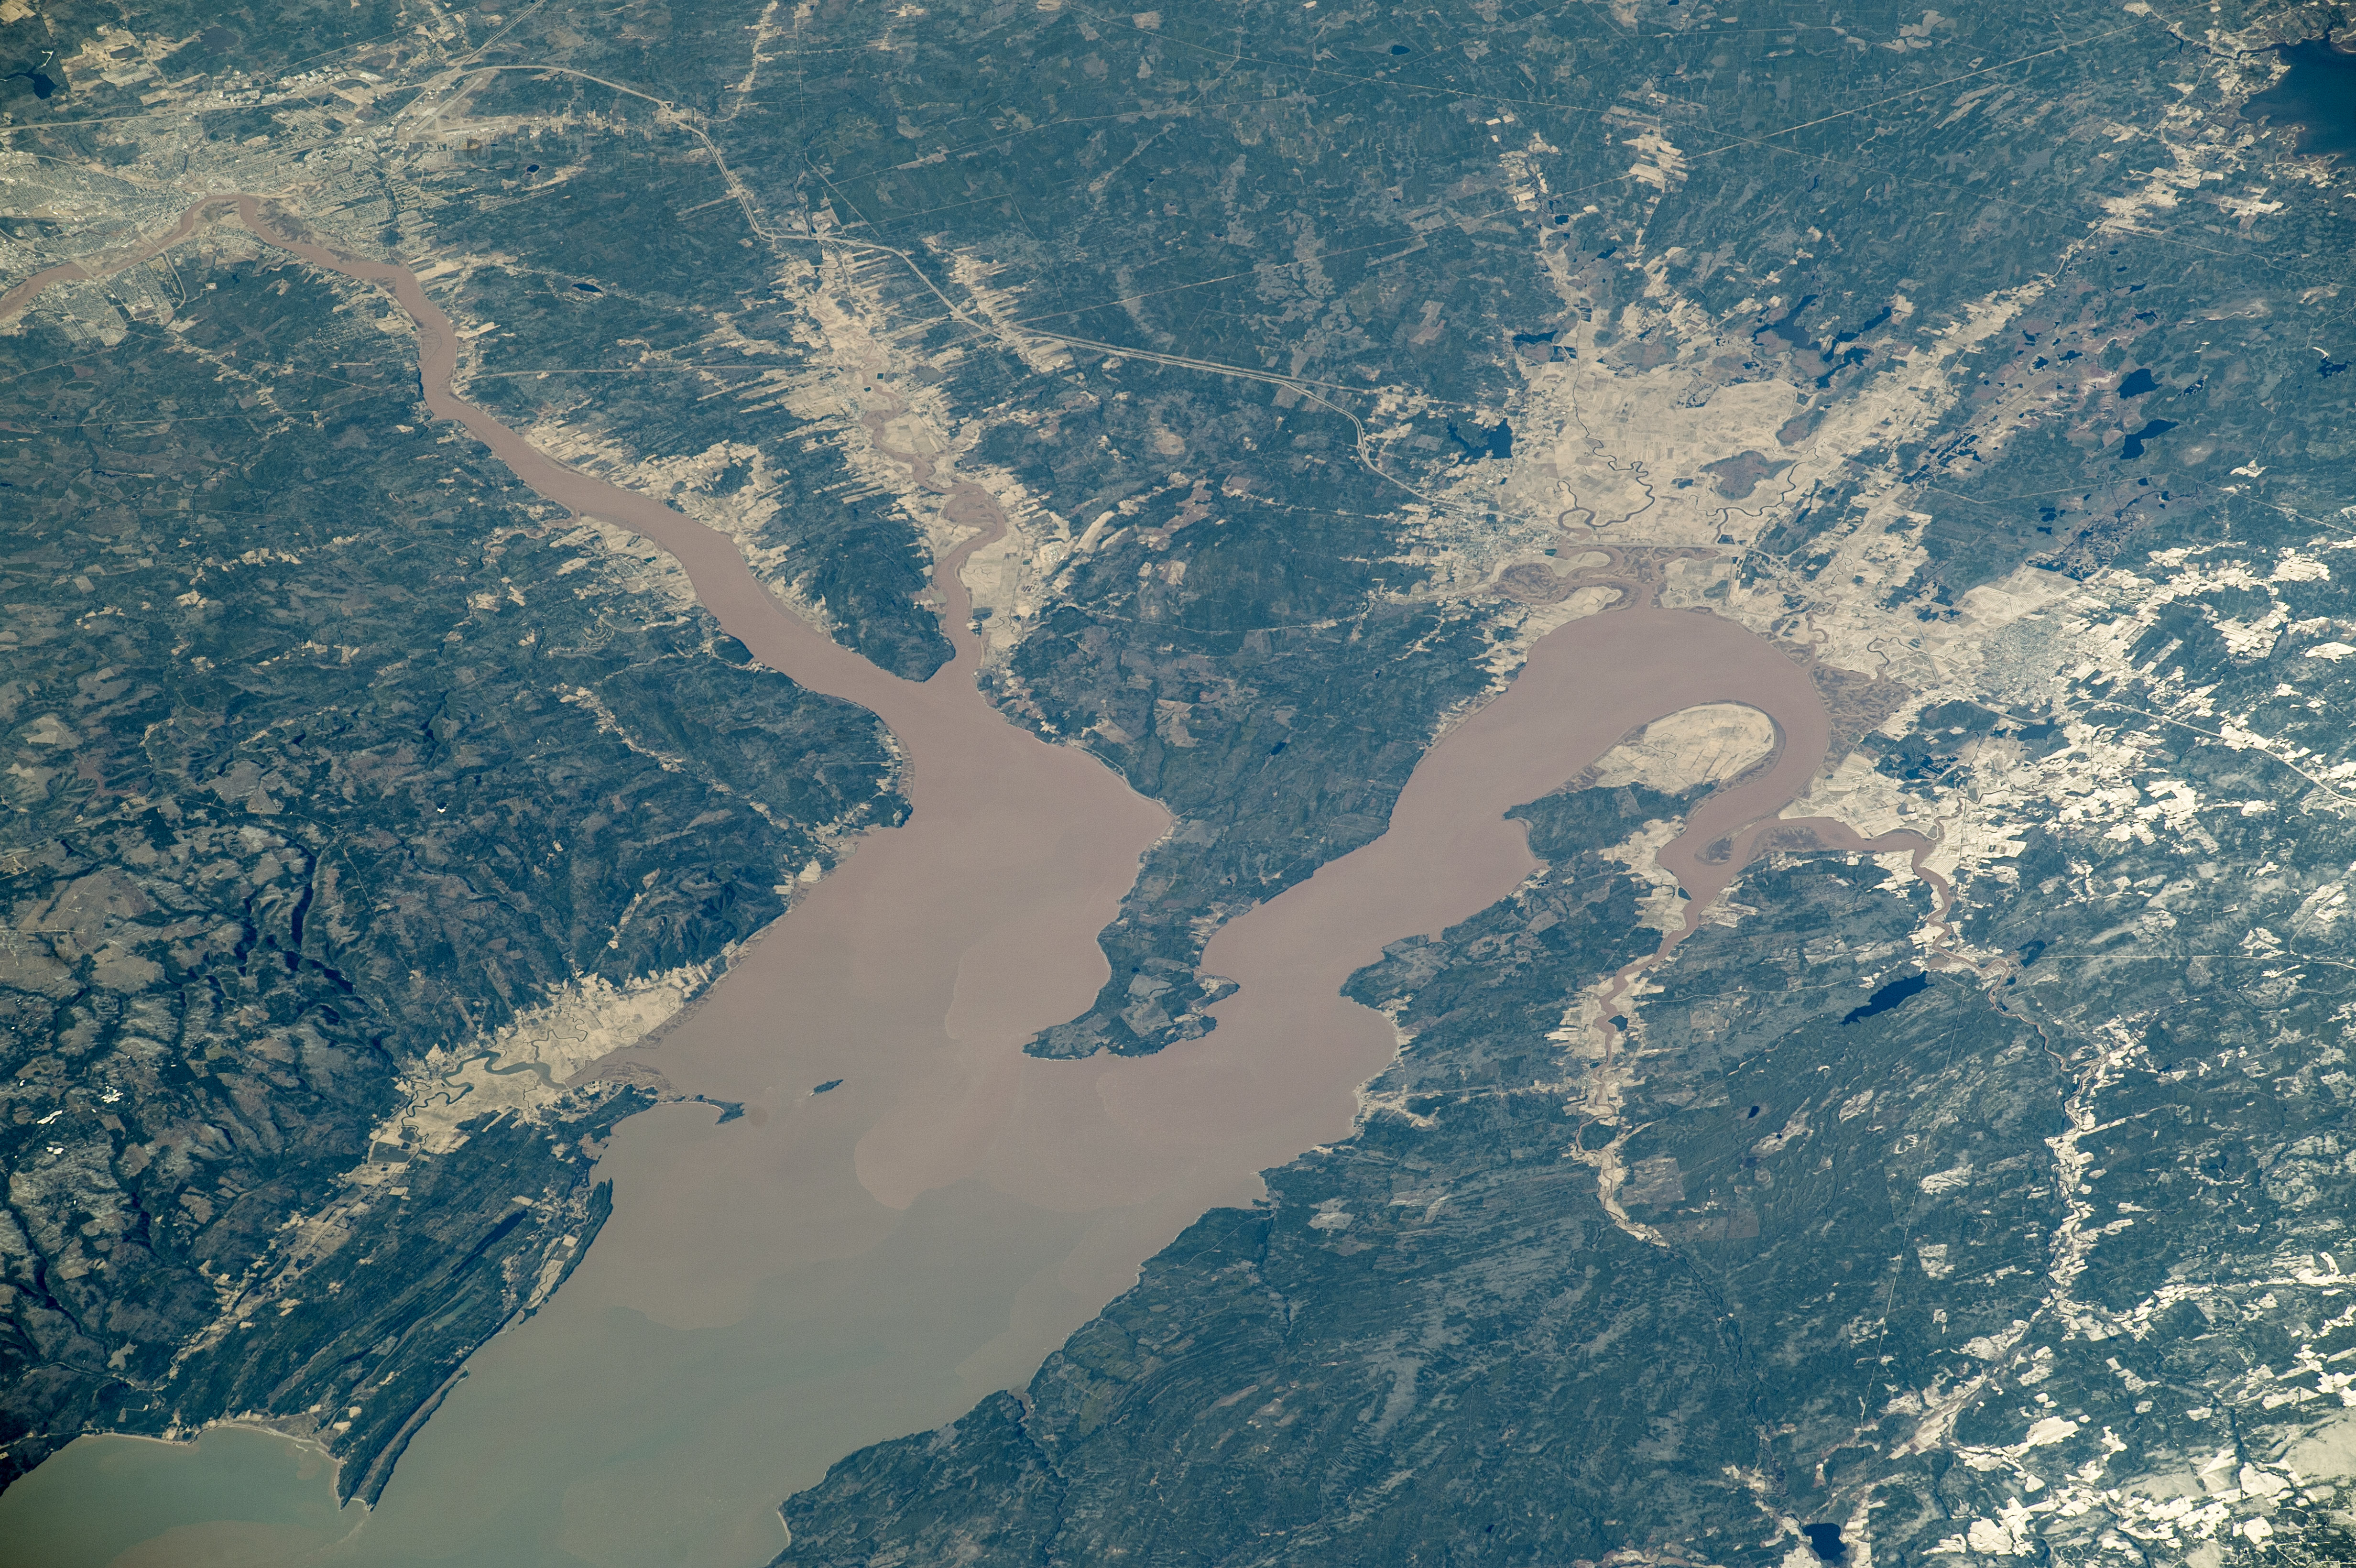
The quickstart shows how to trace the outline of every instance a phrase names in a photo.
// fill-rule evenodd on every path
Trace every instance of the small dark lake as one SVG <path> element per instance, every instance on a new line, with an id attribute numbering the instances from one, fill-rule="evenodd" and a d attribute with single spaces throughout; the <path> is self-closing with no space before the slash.
<path id="1" fill-rule="evenodd" d="M 2148 421 L 2139 429 L 2127 434 L 2123 444 L 2121 454 L 2122 460 L 2132 461 L 2143 456 L 2147 443 L 2178 427 L 2178 421 L 2154 419 Z"/>
<path id="2" fill-rule="evenodd" d="M 1845 1026 L 1894 1008 L 1929 987 L 1929 976 L 1918 973 L 1887 984 L 1873 992 L 1866 1003 L 1849 1011 L 1840 1021 Z"/>
<path id="3" fill-rule="evenodd" d="M 2284 47 L 2279 52 L 2291 69 L 2274 87 L 2252 99 L 2244 111 L 2245 117 L 2298 127 L 2297 150 L 2303 154 L 2345 154 L 2356 152 L 2356 53 L 2343 52 L 2325 41 L 2314 40 Z"/>

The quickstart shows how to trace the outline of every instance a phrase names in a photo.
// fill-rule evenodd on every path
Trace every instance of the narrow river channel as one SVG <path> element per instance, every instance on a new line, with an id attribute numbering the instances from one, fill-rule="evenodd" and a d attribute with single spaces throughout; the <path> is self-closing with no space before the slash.
<path id="1" fill-rule="evenodd" d="M 1807 672 L 1732 621 L 1638 605 L 1572 621 L 1541 641 L 1512 687 L 1431 748 L 1403 791 L 1385 836 L 1227 925 L 1211 944 L 1205 966 L 1240 982 L 1210 1036 L 1150 1058 L 1045 1061 L 1021 1054 L 1026 1037 L 1084 1008 L 1108 973 L 1095 942 L 1169 817 L 1093 758 L 1011 725 L 980 694 L 961 560 L 1005 524 L 988 496 L 909 457 L 910 476 L 982 531 L 939 563 L 935 585 L 956 659 L 921 685 L 884 674 L 791 614 L 754 576 L 731 541 L 655 502 L 562 467 L 450 390 L 458 338 L 408 272 L 311 245 L 249 197 L 206 204 L 306 262 L 389 289 L 416 322 L 425 398 L 435 416 L 462 422 L 539 494 L 652 539 L 684 564 L 704 605 L 760 659 L 805 686 L 874 710 L 906 751 L 911 820 L 872 835 L 657 1044 L 634 1051 L 683 1092 L 744 1104 L 744 1117 L 718 1126 L 709 1106 L 669 1104 L 623 1124 L 600 1167 L 615 1181 L 616 1214 L 572 1280 L 537 1317 L 492 1341 L 410 1446 L 376 1510 L 334 1509 L 327 1467 L 286 1443 L 224 1431 L 192 1447 L 111 1436 L 80 1440 L 0 1499 L 0 1537 L 49 1541 L 46 1568 L 89 1563 L 589 1564 L 764 1564 L 786 1543 L 776 1505 L 858 1445 L 948 1421 L 992 1389 L 1021 1384 L 1045 1353 L 1134 1278 L 1139 1264 L 1205 1210 L 1258 1195 L 1258 1171 L 1351 1130 L 1359 1088 L 1394 1052 L 1387 1021 L 1338 995 L 1345 977 L 1398 938 L 1440 930 L 1508 894 L 1535 865 L 1506 808 L 1551 793 L 1638 725 L 1703 702 L 1746 702 L 1775 719 L 1783 742 L 1773 765 L 1708 801 L 1663 858 L 1703 911 L 1823 762 L 1830 726 Z M 1905 835 L 1868 843 L 1818 822 L 1819 841 L 1886 852 L 1921 847 Z M 107 1535 L 82 1527 L 112 1513 L 126 1521 Z"/>

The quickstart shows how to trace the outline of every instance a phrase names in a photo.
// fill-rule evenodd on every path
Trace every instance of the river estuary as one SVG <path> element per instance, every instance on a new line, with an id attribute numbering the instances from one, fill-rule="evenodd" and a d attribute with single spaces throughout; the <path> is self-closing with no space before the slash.
<path id="1" fill-rule="evenodd" d="M 979 532 L 938 563 L 935 587 L 957 657 L 921 685 L 884 674 L 795 616 L 755 578 L 733 542 L 659 504 L 560 466 L 450 390 L 459 339 L 408 271 L 319 248 L 247 197 L 209 200 L 155 248 L 232 218 L 302 261 L 388 290 L 416 322 L 425 399 L 437 418 L 460 421 L 539 494 L 651 539 L 683 563 L 703 604 L 759 659 L 805 686 L 876 712 L 906 753 L 910 821 L 867 836 L 838 869 L 752 944 L 695 1009 L 637 1056 L 683 1093 L 744 1103 L 744 1116 L 720 1125 L 709 1105 L 669 1104 L 623 1124 L 600 1166 L 615 1183 L 616 1213 L 573 1278 L 536 1317 L 492 1340 L 410 1446 L 374 1511 L 334 1507 L 330 1467 L 315 1453 L 263 1434 L 219 1430 L 193 1446 L 108 1436 L 76 1442 L 0 1501 L 1 1564 L 597 1564 L 756 1568 L 786 1544 L 776 1505 L 857 1446 L 948 1421 L 991 1390 L 1022 1384 L 1046 1353 L 1134 1278 L 1139 1264 L 1207 1209 L 1256 1197 L 1260 1169 L 1350 1132 L 1360 1088 L 1394 1053 L 1388 1022 L 1338 995 L 1344 979 L 1401 937 L 1439 931 L 1508 894 L 1535 865 L 1507 808 L 1553 792 L 1638 725 L 1703 702 L 1745 702 L 1775 719 L 1782 742 L 1774 763 L 1707 801 L 1662 859 L 1691 892 L 1696 921 L 1823 763 L 1830 725 L 1808 673 L 1732 621 L 1642 603 L 1570 622 L 1541 640 L 1512 687 L 1435 744 L 1404 789 L 1386 835 L 1221 930 L 1205 966 L 1240 983 L 1208 1037 L 1149 1058 L 1049 1061 L 1022 1054 L 1027 1037 L 1085 1008 L 1108 973 L 1096 942 L 1169 816 L 1093 758 L 1012 725 L 980 693 L 961 562 L 1005 525 L 989 496 L 906 456 L 909 476 Z M 1835 824 L 1810 824 L 1820 842 L 1890 852 L 1921 846 L 1901 836 L 1866 845 Z M 64 267 L 11 291 L 0 314 L 16 309 Z"/>

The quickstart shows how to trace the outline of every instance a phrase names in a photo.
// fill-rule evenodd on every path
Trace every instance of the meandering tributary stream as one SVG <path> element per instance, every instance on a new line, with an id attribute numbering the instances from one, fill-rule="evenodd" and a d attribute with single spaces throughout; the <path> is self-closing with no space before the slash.
<path id="1" fill-rule="evenodd" d="M 1108 972 L 1096 941 L 1169 816 L 1091 757 L 1011 725 L 980 694 L 961 561 L 1004 525 L 989 496 L 903 453 L 913 478 L 984 531 L 940 561 L 935 583 L 956 659 L 921 685 L 885 675 L 797 618 L 753 576 L 733 542 L 655 502 L 562 467 L 450 390 L 458 338 L 408 272 L 305 243 L 248 197 L 220 197 L 260 236 L 306 261 L 389 289 L 416 322 L 425 399 L 435 416 L 462 421 L 536 492 L 654 539 L 683 563 L 704 605 L 761 660 L 804 685 L 874 710 L 906 751 L 910 821 L 867 836 L 841 866 L 754 944 L 692 1012 L 639 1056 L 681 1090 L 746 1106 L 725 1125 L 705 1105 L 669 1104 L 623 1124 L 601 1163 L 615 1183 L 616 1212 L 572 1280 L 536 1317 L 491 1341 L 412 1444 L 373 1513 L 333 1509 L 327 1467 L 286 1443 L 225 1431 L 193 1447 L 118 1437 L 83 1438 L 0 1499 L 1 1563 L 41 1542 L 42 1563 L 264 1563 L 763 1564 L 785 1543 L 776 1505 L 858 1445 L 950 1420 L 992 1389 L 1021 1383 L 1052 1347 L 1132 1279 L 1139 1264 L 1205 1209 L 1256 1196 L 1259 1170 L 1350 1131 L 1361 1085 L 1394 1054 L 1389 1024 L 1338 993 L 1387 943 L 1457 923 L 1509 893 L 1535 865 L 1506 808 L 1553 792 L 1638 725 L 1702 702 L 1746 702 L 1775 719 L 1782 744 L 1772 764 L 1708 799 L 1662 859 L 1691 892 L 1696 921 L 1823 762 L 1830 726 L 1807 673 L 1730 620 L 1639 603 L 1571 622 L 1542 639 L 1511 688 L 1446 735 L 1415 769 L 1382 837 L 1227 925 L 1209 945 L 1205 966 L 1240 983 L 1209 1036 L 1146 1059 L 1044 1061 L 1021 1053 L 1025 1038 L 1085 1008 Z M 1911 837 L 1864 844 L 1836 824 L 1811 824 L 1826 842 L 1885 850 L 1920 848 Z M 58 269 L 0 300 L 0 313 L 20 306 Z"/>

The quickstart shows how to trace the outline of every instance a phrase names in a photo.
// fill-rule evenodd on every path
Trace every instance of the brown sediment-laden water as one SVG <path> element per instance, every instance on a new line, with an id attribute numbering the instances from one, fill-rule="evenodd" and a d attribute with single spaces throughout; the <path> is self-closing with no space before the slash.
<path id="1" fill-rule="evenodd" d="M 877 713 L 905 753 L 909 821 L 866 836 L 836 871 L 737 955 L 725 976 L 658 1042 L 626 1052 L 685 1093 L 744 1104 L 744 1116 L 718 1125 L 709 1106 L 671 1104 L 624 1123 L 602 1159 L 616 1207 L 588 1257 L 540 1315 L 487 1343 L 406 1452 L 372 1514 L 323 1506 L 324 1471 L 273 1449 L 149 1534 L 179 1561 L 218 1547 L 243 1563 L 760 1564 L 785 1544 L 776 1505 L 857 1446 L 950 1420 L 989 1392 L 1024 1381 L 1043 1356 L 1133 1278 L 1139 1264 L 1207 1209 L 1255 1197 L 1260 1170 L 1350 1132 L 1362 1087 L 1395 1053 L 1389 1022 L 1338 993 L 1390 941 L 1439 931 L 1509 894 L 1536 864 L 1508 808 L 1556 791 L 1640 725 L 1699 703 L 1745 702 L 1774 719 L 1781 742 L 1772 762 L 1708 798 L 1661 857 L 1691 895 L 1690 927 L 1770 835 L 1806 831 L 1824 846 L 1883 852 L 1928 848 L 1910 835 L 1862 841 L 1837 824 L 1776 819 L 1823 764 L 1831 726 L 1807 671 L 1730 620 L 1644 603 L 1569 622 L 1538 641 L 1514 682 L 1428 751 L 1402 792 L 1385 835 L 1227 924 L 1209 944 L 1205 968 L 1238 982 L 1209 1035 L 1148 1058 L 1044 1061 L 1022 1054 L 1026 1038 L 1086 1008 L 1108 973 L 1096 941 L 1170 817 L 1091 756 L 1012 725 L 983 698 L 960 565 L 1006 525 L 990 495 L 884 443 L 888 414 L 868 416 L 877 447 L 977 534 L 939 559 L 934 586 L 955 658 L 922 684 L 884 674 L 800 619 L 755 577 L 733 541 L 657 502 L 562 466 L 450 389 L 459 338 L 409 271 L 314 244 L 293 219 L 240 195 L 202 203 L 151 254 L 231 208 L 253 233 L 304 261 L 388 290 L 414 321 L 425 401 L 435 416 L 461 422 L 548 500 L 648 537 L 680 560 L 704 606 L 765 665 Z M 97 1518 L 188 1451 L 121 1437 L 80 1441 L 0 1499 L 0 1536 L 29 1528 L 55 1544 L 48 1563 L 110 1561 L 122 1545 L 76 1547 L 70 1514 Z M 59 267 L 6 294 L 0 316 L 21 307 L 46 280 L 88 275 Z"/>

